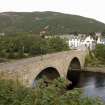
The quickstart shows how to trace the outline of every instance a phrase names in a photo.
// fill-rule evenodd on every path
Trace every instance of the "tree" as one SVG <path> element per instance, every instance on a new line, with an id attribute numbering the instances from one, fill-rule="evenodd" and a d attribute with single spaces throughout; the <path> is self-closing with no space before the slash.
<path id="1" fill-rule="evenodd" d="M 54 37 L 50 39 L 49 38 L 48 42 L 50 50 L 54 51 L 52 52 L 62 51 L 69 50 L 69 47 L 66 41 L 67 40 L 62 39 L 59 37 Z"/>
<path id="2" fill-rule="evenodd" d="M 99 60 L 105 61 L 105 45 L 99 44 L 97 46 L 96 44 L 95 55 Z"/>
<path id="3" fill-rule="evenodd" d="M 65 40 L 62 39 L 58 37 L 56 38 L 46 39 L 39 36 L 31 35 L 8 35 L 10 36 L 5 36 L 1 38 L 0 39 L 0 57 L 7 58 L 12 59 L 10 58 L 15 59 L 22 58 L 32 56 L 42 55 L 43 54 L 55 52 L 68 50 L 69 48 Z"/>

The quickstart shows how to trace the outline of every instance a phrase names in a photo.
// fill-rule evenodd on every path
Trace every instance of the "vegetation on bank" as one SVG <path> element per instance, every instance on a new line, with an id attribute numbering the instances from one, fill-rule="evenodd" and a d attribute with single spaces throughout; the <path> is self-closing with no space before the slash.
<path id="1" fill-rule="evenodd" d="M 96 20 L 80 16 L 75 15 L 65 14 L 57 12 L 53 12 L 48 11 L 44 12 L 10 12 L 0 13 L 0 33 L 10 34 L 19 33 L 29 33 L 38 34 L 44 30 L 46 31 L 46 34 L 51 35 L 57 35 L 68 34 L 72 32 L 86 33 L 93 32 L 103 32 L 105 29 L 105 24 Z"/>
<path id="2" fill-rule="evenodd" d="M 43 81 L 44 80 L 39 80 L 38 85 L 37 83 L 36 88 L 29 88 L 22 86 L 19 82 L 15 82 L 11 80 L 0 80 L 0 105 L 104 105 L 104 102 L 97 98 L 82 97 L 81 96 L 81 90 L 77 89 L 72 90 L 68 91 L 66 90 L 66 86 L 67 82 L 63 79 L 59 78 L 55 80 L 51 83 L 51 84 L 46 87 L 46 86 Z"/>
<path id="3" fill-rule="evenodd" d="M 98 67 L 103 66 L 105 66 L 105 45 L 101 44 L 97 44 L 95 50 L 91 51 L 89 51 L 89 53 L 86 57 L 86 61 L 85 59 L 86 65 L 91 66 L 100 66 Z"/>
<path id="4" fill-rule="evenodd" d="M 27 57 L 36 56 L 38 55 L 50 53 L 62 51 L 69 50 L 69 47 L 67 43 L 64 39 L 58 38 L 60 37 L 47 39 L 37 36 L 31 35 L 12 35 L 10 36 L 4 36 L 2 37 L 1 35 L 0 40 L 0 58 L 13 59 L 17 59 Z M 3 61 L 3 59 L 0 60 Z"/>

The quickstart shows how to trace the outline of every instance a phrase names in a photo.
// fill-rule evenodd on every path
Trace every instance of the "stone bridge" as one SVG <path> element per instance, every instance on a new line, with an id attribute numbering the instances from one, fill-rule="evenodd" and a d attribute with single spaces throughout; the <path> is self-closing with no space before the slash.
<path id="1" fill-rule="evenodd" d="M 49 79 L 53 79 L 60 76 L 61 77 L 67 78 L 68 72 L 73 69 L 74 70 L 83 70 L 84 68 L 85 61 L 85 57 L 87 53 L 88 52 L 84 51 L 72 50 L 73 51 L 58 52 L 58 53 L 42 55 L 42 56 L 35 57 L 23 59 L 0 64 L 0 78 L 5 79 L 17 79 L 23 83 L 23 84 L 28 86 L 32 86 L 34 80 L 40 78 L 44 75 L 46 75 Z"/>

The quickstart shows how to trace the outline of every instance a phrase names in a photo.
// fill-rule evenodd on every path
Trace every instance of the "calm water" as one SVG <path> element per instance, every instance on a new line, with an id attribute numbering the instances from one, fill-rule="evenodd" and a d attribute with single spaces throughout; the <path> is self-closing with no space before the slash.
<path id="1" fill-rule="evenodd" d="M 93 96 L 91 97 L 96 96 L 94 97 L 98 96 L 102 98 L 104 101 L 105 99 L 105 74 L 99 73 L 87 72 L 83 72 L 71 71 L 73 72 L 69 74 L 71 74 L 69 79 L 72 81 L 73 81 L 73 87 L 72 88 L 78 87 L 76 88 L 82 88 L 83 94 L 87 96 Z"/>

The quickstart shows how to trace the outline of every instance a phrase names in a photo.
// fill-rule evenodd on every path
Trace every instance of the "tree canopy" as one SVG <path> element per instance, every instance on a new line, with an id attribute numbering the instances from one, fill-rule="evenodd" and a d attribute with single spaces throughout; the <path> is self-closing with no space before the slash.
<path id="1" fill-rule="evenodd" d="M 40 55 L 43 54 L 57 52 L 62 51 L 69 50 L 69 48 L 67 42 L 65 40 L 58 37 L 57 38 L 53 38 L 53 37 L 49 39 L 46 39 L 38 36 L 30 35 L 13 35 L 9 36 L 4 36 L 0 37 L 0 57 L 3 58 L 7 58 L 14 59 L 27 57 Z"/>

